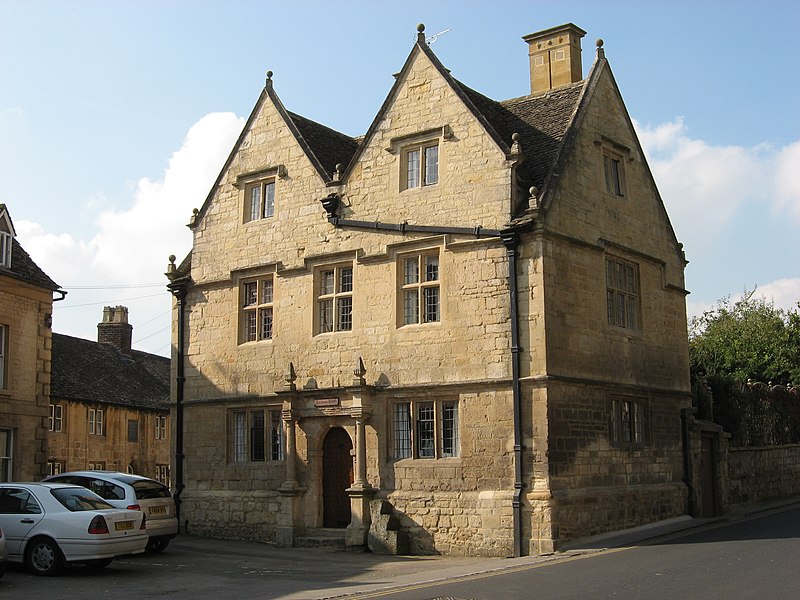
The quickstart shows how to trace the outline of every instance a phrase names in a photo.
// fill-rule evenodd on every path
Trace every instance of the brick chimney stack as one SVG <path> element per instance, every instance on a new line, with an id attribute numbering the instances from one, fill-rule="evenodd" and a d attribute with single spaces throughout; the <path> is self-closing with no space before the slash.
<path id="1" fill-rule="evenodd" d="M 128 322 L 128 308 L 124 306 L 119 306 L 113 307 L 105 306 L 103 312 L 103 318 L 102 322 L 98 324 L 98 342 L 112 344 L 121 352 L 127 355 L 131 355 L 132 337 L 132 326 Z"/>
<path id="2" fill-rule="evenodd" d="M 571 23 L 560 26 L 524 36 L 523 40 L 527 42 L 529 47 L 531 94 L 540 93 L 583 80 L 581 54 L 581 38 L 587 33 Z"/>

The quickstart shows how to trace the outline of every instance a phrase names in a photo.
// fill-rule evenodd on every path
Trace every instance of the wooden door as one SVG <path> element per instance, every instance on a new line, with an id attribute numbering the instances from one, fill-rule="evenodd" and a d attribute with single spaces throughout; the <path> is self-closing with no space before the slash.
<path id="1" fill-rule="evenodd" d="M 330 429 L 325 438 L 323 444 L 323 527 L 342 528 L 349 526 L 351 519 L 350 500 L 346 490 L 353 484 L 353 461 L 352 452 L 353 446 L 350 437 L 344 429 L 338 427 Z"/>
<path id="2" fill-rule="evenodd" d="M 714 478 L 715 470 L 713 448 L 714 437 L 707 435 L 701 435 L 700 477 L 700 517 L 711 517 L 715 516 L 716 510 L 715 477 Z"/>

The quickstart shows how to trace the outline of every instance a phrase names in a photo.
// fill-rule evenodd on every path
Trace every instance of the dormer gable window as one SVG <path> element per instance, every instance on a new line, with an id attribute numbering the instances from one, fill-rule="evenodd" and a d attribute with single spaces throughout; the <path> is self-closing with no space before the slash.
<path id="1" fill-rule="evenodd" d="M 386 149 L 388 153 L 400 155 L 399 168 L 400 191 L 415 189 L 439 184 L 441 146 L 443 142 L 452 139 L 453 135 L 452 131 L 448 125 L 393 138 Z"/>
<path id="2" fill-rule="evenodd" d="M 276 180 L 286 177 L 286 169 L 282 164 L 262 171 L 247 174 L 237 177 L 236 186 L 243 191 L 242 212 L 243 223 L 248 223 L 274 217 L 276 208 Z"/>
<path id="3" fill-rule="evenodd" d="M 0 267 L 10 269 L 11 265 L 12 243 L 13 237 L 8 233 L 0 230 Z"/>

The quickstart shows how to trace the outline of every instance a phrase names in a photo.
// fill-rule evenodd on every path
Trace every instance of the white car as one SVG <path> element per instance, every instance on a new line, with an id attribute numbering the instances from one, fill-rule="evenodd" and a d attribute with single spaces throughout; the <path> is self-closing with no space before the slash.
<path id="1" fill-rule="evenodd" d="M 96 493 L 114 507 L 140 510 L 145 513 L 149 540 L 146 551 L 153 552 L 163 551 L 178 532 L 178 523 L 174 501 L 168 487 L 155 480 L 137 475 L 112 471 L 96 471 L 88 470 L 61 473 L 46 478 L 42 481 L 65 483 L 82 486 Z"/>
<path id="2" fill-rule="evenodd" d="M 7 564 L 8 556 L 7 546 L 4 535 L 2 529 L 0 529 L 0 578 L 2 578 L 5 573 L 7 568 Z"/>
<path id="3" fill-rule="evenodd" d="M 148 540 L 143 512 L 116 509 L 94 493 L 79 486 L 48 483 L 0 483 L 0 527 L 4 531 L 10 560 L 16 562 L 24 562 L 33 573 L 39 575 L 56 575 L 68 564 L 81 564 L 101 568 L 109 564 L 117 557 L 144 552 Z"/>

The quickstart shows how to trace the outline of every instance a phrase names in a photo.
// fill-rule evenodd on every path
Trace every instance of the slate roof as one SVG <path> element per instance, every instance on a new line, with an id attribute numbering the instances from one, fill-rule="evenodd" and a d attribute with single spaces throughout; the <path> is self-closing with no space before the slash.
<path id="1" fill-rule="evenodd" d="M 541 189 L 555 161 L 560 145 L 575 112 L 582 92 L 586 84 L 586 80 L 543 93 L 497 102 L 458 82 L 462 90 L 496 131 L 499 137 L 510 145 L 513 133 L 520 134 L 520 144 L 525 160 L 518 169 L 518 174 L 527 186 L 535 185 Z"/>
<path id="2" fill-rule="evenodd" d="M 358 148 L 358 142 L 353 138 L 292 112 L 287 112 L 296 126 L 299 132 L 306 141 L 309 147 L 327 173 L 332 177 L 336 169 L 336 164 L 341 163 L 343 169 L 347 166 Z"/>
<path id="3" fill-rule="evenodd" d="M 115 346 L 53 332 L 52 342 L 51 398 L 126 406 L 137 408 L 167 410 L 169 401 L 170 387 L 170 359 L 133 349 L 130 356 L 121 353 Z"/>

